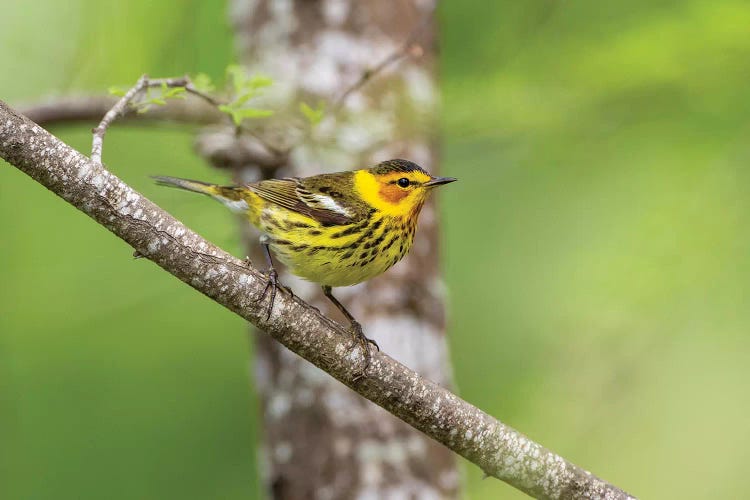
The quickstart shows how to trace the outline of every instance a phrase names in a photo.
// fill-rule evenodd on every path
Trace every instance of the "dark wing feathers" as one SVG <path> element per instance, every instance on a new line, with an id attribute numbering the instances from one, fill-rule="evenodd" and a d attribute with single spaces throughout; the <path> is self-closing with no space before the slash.
<path id="1" fill-rule="evenodd" d="M 246 187 L 265 200 L 314 219 L 325 225 L 344 225 L 356 222 L 356 217 L 326 208 L 309 189 L 300 185 L 299 178 L 286 178 L 284 179 L 272 179 L 250 184 Z M 322 193 L 316 193 L 324 196 L 328 196 Z"/>

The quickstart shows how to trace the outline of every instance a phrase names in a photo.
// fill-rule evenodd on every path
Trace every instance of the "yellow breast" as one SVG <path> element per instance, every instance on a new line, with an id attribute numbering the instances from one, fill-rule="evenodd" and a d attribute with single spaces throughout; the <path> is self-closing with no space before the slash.
<path id="1" fill-rule="evenodd" d="M 313 282 L 334 287 L 354 285 L 372 278 L 384 272 L 402 258 L 409 250 L 413 241 L 414 227 L 401 218 L 394 218 L 371 212 L 370 216 L 358 223 L 342 226 L 323 226 L 316 221 L 298 214 L 282 217 L 271 208 L 260 215 L 259 222 L 260 229 L 271 237 L 270 246 L 279 260 L 294 274 Z"/>

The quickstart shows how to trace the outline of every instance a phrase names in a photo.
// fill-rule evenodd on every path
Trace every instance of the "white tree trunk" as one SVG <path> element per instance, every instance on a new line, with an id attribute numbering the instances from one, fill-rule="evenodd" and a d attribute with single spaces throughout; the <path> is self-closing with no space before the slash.
<path id="1" fill-rule="evenodd" d="M 268 161 L 263 175 L 305 175 L 364 167 L 389 158 L 408 158 L 433 173 L 437 171 L 434 2 L 413 0 L 381 1 L 233 0 L 231 14 L 241 60 L 250 72 L 270 75 L 276 84 L 267 97 L 272 108 L 283 110 L 255 132 L 268 143 L 287 153 L 269 155 L 279 161 Z M 256 379 L 264 414 L 263 444 L 264 478 L 273 498 L 448 498 L 457 496 L 461 478 L 452 452 L 385 412 L 265 336 L 256 336 Z M 451 377 L 445 341 L 444 286 L 438 271 L 438 226 L 434 202 L 425 207 L 411 254 L 383 276 L 357 286 L 333 290 L 385 352 L 427 377 L 443 385 L 450 385 Z M 398 50 L 412 36 L 422 57 L 403 57 L 348 95 L 336 112 L 330 105 L 367 72 Z M 332 318 L 341 319 L 322 297 L 318 287 L 284 274 L 281 281 Z M 325 119 L 305 138 L 298 106 L 301 100 L 314 107 L 323 99 L 329 103 Z M 251 180 L 259 177 L 256 161 L 233 162 L 241 179 Z M 257 235 L 247 235 L 250 248 L 257 248 Z"/>

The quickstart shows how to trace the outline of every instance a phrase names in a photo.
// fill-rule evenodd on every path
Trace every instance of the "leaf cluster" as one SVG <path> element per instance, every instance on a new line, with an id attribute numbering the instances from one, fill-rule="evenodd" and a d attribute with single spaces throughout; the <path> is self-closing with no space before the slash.
<path id="1" fill-rule="evenodd" d="M 274 83 L 272 79 L 263 75 L 248 75 L 243 67 L 234 63 L 226 68 L 226 77 L 230 92 L 231 100 L 217 105 L 218 109 L 229 116 L 236 127 L 240 127 L 246 119 L 265 118 L 274 115 L 274 110 L 264 109 L 252 105 L 253 99 L 263 95 L 264 91 Z M 217 87 L 206 73 L 199 73 L 189 80 L 190 90 L 184 86 L 170 85 L 165 81 L 161 81 L 159 86 L 146 86 L 144 95 L 140 99 L 131 101 L 130 105 L 135 108 L 138 113 L 144 113 L 150 110 L 154 105 L 165 105 L 168 99 L 183 98 L 188 90 L 208 96 L 215 93 Z M 314 108 L 305 102 L 299 102 L 299 110 L 311 127 L 318 125 L 322 120 L 325 114 L 326 106 L 324 101 L 319 101 Z M 108 89 L 110 94 L 120 97 L 125 96 L 128 90 L 121 87 L 113 86 Z"/>
<path id="2" fill-rule="evenodd" d="M 184 99 L 186 90 L 185 86 L 169 86 L 166 81 L 162 81 L 158 88 L 146 87 L 145 92 L 145 96 L 140 100 L 132 102 L 132 106 L 135 108 L 137 113 L 144 113 L 150 110 L 152 106 L 157 105 L 161 106 L 166 104 L 167 100 L 177 98 Z M 126 90 L 119 87 L 113 86 L 108 89 L 109 93 L 116 96 L 121 97 L 126 95 Z"/>
<path id="3" fill-rule="evenodd" d="M 218 109 L 230 116 L 235 126 L 239 127 L 245 119 L 269 117 L 273 114 L 272 110 L 256 108 L 250 105 L 250 101 L 254 98 L 263 94 L 264 90 L 273 84 L 273 79 L 261 75 L 249 76 L 241 66 L 237 65 L 229 65 L 226 71 L 228 81 L 231 82 L 233 93 L 233 98 L 229 103 L 219 105 Z"/>

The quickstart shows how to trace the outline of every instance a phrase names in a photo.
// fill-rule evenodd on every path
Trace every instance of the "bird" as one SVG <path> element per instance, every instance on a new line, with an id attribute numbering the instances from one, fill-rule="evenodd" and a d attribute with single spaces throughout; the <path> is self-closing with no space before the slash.
<path id="1" fill-rule="evenodd" d="M 419 214 L 433 188 L 458 180 L 451 177 L 433 176 L 415 163 L 404 159 L 390 159 L 369 168 L 310 176 L 263 180 L 240 185 L 220 185 L 168 176 L 153 176 L 157 184 L 204 194 L 224 204 L 233 211 L 241 214 L 261 232 L 260 242 L 268 263 L 268 280 L 260 301 L 271 291 L 266 315 L 270 317 L 279 283 L 271 252 L 293 274 L 320 285 L 324 294 L 349 321 L 349 329 L 364 348 L 365 360 L 364 372 L 369 367 L 371 356 L 370 344 L 379 349 L 376 342 L 366 337 L 361 325 L 332 293 L 332 288 L 355 285 L 382 274 L 406 255 L 412 246 Z"/>

